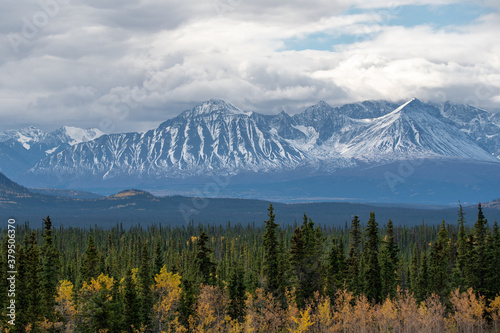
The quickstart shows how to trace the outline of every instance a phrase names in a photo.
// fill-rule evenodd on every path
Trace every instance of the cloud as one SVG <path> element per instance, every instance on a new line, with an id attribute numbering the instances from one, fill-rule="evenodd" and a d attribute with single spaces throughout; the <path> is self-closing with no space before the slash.
<path id="1" fill-rule="evenodd" d="M 0 3 L 0 114 L 3 120 L 0 130 L 31 124 L 50 129 L 67 124 L 86 127 L 95 126 L 110 131 L 146 130 L 203 100 L 211 98 L 223 98 L 243 108 L 268 113 L 277 113 L 284 109 L 292 114 L 322 99 L 334 104 L 371 99 L 399 100 L 415 96 L 430 100 L 447 99 L 499 109 L 500 67 L 499 13 L 495 12 L 481 16 L 471 23 L 437 28 L 425 22 L 412 26 L 390 24 L 404 5 L 425 5 L 437 2 L 409 0 L 389 3 L 385 0 L 371 2 L 357 1 L 269 1 L 213 0 L 205 2 L 193 1 L 93 1 L 74 2 L 66 0 L 20 1 L 7 0 Z M 37 13 L 46 13 L 48 21 L 14 50 L 11 36 L 23 37 L 26 22 L 33 23 Z M 322 36 L 326 45 L 331 41 L 331 46 L 321 50 L 291 48 L 287 41 L 300 40 L 303 45 L 310 45 L 311 36 Z M 59 6 L 56 14 L 49 16 L 40 3 Z M 439 4 L 449 4 L 453 1 L 442 0 Z M 480 3 L 492 7 L 495 3 Z"/>

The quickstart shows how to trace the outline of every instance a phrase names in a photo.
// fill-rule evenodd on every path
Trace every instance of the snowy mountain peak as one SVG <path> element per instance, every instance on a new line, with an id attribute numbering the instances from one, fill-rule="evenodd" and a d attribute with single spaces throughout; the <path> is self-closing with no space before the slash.
<path id="1" fill-rule="evenodd" d="M 53 133 L 60 133 L 66 136 L 66 142 L 72 146 L 82 142 L 85 142 L 93 140 L 105 134 L 105 133 L 100 130 L 96 128 L 92 128 L 84 129 L 76 127 L 68 126 L 64 126 Z"/>
<path id="2" fill-rule="evenodd" d="M 211 115 L 215 114 L 232 115 L 245 115 L 250 116 L 252 112 L 246 112 L 227 102 L 223 100 L 219 99 L 211 99 L 196 106 L 192 109 L 184 112 L 180 115 L 184 117 L 182 118 L 193 117 Z"/>
<path id="3" fill-rule="evenodd" d="M 398 112 L 405 109 L 408 109 L 408 107 L 413 107 L 413 108 L 421 106 L 423 103 L 417 99 L 415 98 L 413 98 L 403 104 L 393 111 L 394 112 Z"/>
<path id="4" fill-rule="evenodd" d="M 324 101 L 322 100 L 318 102 L 315 106 L 315 107 L 320 108 L 331 108 L 331 106 L 327 103 Z"/>

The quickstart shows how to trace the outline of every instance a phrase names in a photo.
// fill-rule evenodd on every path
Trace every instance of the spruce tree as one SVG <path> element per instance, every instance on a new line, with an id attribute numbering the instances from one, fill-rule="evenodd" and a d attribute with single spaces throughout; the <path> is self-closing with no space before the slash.
<path id="1" fill-rule="evenodd" d="M 43 294 L 42 292 L 43 299 L 44 313 L 45 317 L 52 321 L 55 320 L 55 299 L 57 295 L 57 284 L 59 280 L 59 270 L 60 266 L 59 257 L 59 253 L 54 245 L 52 235 L 52 223 L 49 216 L 44 220 L 44 232 L 43 236 L 44 240 L 44 244 L 42 248 L 42 284 Z"/>
<path id="2" fill-rule="evenodd" d="M 379 261 L 379 245 L 378 224 L 375 219 L 375 215 L 372 211 L 367 224 L 366 235 L 367 239 L 365 249 L 365 253 L 366 259 L 365 263 L 366 267 L 365 276 L 365 294 L 369 300 L 376 302 L 380 302 L 382 298 L 381 290 L 382 286 L 381 275 Z"/>
<path id="3" fill-rule="evenodd" d="M 360 274 L 360 248 L 361 239 L 360 222 L 358 216 L 354 216 L 354 218 L 351 223 L 349 246 L 348 258 L 346 262 L 347 265 L 346 276 L 348 290 L 352 291 L 355 295 L 361 293 L 364 288 L 360 282 L 359 276 Z"/>
<path id="4" fill-rule="evenodd" d="M 388 296 L 392 298 L 396 296 L 396 291 L 398 280 L 397 270 L 399 262 L 398 255 L 399 249 L 395 241 L 393 225 L 392 221 L 389 219 L 387 226 L 387 233 L 381 248 L 380 255 L 381 274 L 382 282 L 382 296 L 384 297 Z"/>
<path id="5" fill-rule="evenodd" d="M 343 234 L 341 234 L 339 238 L 338 247 L 338 271 L 336 277 L 338 287 L 339 286 L 343 286 L 346 280 L 346 259 L 344 251 L 344 249 Z"/>
<path id="6" fill-rule="evenodd" d="M 136 287 L 133 281 L 132 277 L 132 273 L 130 269 L 128 269 L 125 276 L 124 285 L 124 318 L 125 326 L 128 332 L 132 332 L 132 326 L 136 329 L 140 327 L 141 320 L 140 319 L 141 306 L 140 301 L 137 294 Z"/>
<path id="7" fill-rule="evenodd" d="M 324 240 L 320 228 L 314 228 L 314 222 L 304 214 L 304 220 L 302 226 L 296 230 L 291 240 L 291 257 L 290 259 L 292 270 L 296 276 L 295 280 L 296 302 L 299 307 L 303 307 L 308 299 L 312 297 L 316 291 L 322 291 L 321 285 L 322 279 L 322 262 L 321 264 L 322 245 Z"/>
<path id="8" fill-rule="evenodd" d="M 481 204 L 478 204 L 478 217 L 476 222 L 474 225 L 474 241 L 475 241 L 472 255 L 473 259 L 473 286 L 475 290 L 481 294 L 483 294 L 487 291 L 485 288 L 485 279 L 487 272 L 487 267 L 485 257 L 486 247 L 487 221 L 484 216 L 482 210 Z"/>
<path id="9" fill-rule="evenodd" d="M 264 253 L 263 268 L 263 272 L 265 279 L 265 289 L 276 297 L 278 296 L 280 288 L 279 273 L 279 246 L 276 232 L 279 225 L 274 222 L 275 218 L 273 206 L 270 203 L 268 210 L 268 220 L 264 222 L 266 231 L 263 236 L 263 247 Z"/>
<path id="10" fill-rule="evenodd" d="M 337 246 L 337 239 L 333 238 L 332 243 L 331 249 L 328 255 L 328 259 L 326 279 L 327 284 L 326 291 L 327 289 L 327 294 L 332 300 L 335 295 L 336 291 L 340 288 L 342 288 L 345 280 L 344 272 L 345 270 L 345 259 L 343 251 L 343 245 L 342 238 L 339 239 L 340 244 Z"/>
<path id="11" fill-rule="evenodd" d="M 93 278 L 97 278 L 100 273 L 99 269 L 100 263 L 100 257 L 94 242 L 93 236 L 90 234 L 88 241 L 87 249 L 84 256 L 82 263 L 81 270 L 81 280 L 89 282 Z"/>
<path id="12" fill-rule="evenodd" d="M 448 257 L 448 247 L 449 239 L 445 224 L 443 220 L 440 230 L 438 234 L 438 239 L 434 243 L 431 250 L 429 271 L 430 281 L 430 290 L 438 295 L 442 298 L 447 297 L 450 291 L 449 284 Z"/>
<path id="13" fill-rule="evenodd" d="M 154 270 L 154 274 L 156 275 L 160 273 L 161 269 L 165 264 L 165 262 L 163 250 L 161 244 L 161 242 L 158 242 L 156 246 L 155 253 Z"/>
<path id="14" fill-rule="evenodd" d="M 428 296 L 429 292 L 428 293 L 429 287 L 429 274 L 427 256 L 427 252 L 425 246 L 421 256 L 420 267 L 417 278 L 416 282 L 415 295 L 419 302 L 423 301 Z"/>
<path id="15" fill-rule="evenodd" d="M 199 278 L 199 282 L 204 284 L 213 285 L 215 284 L 215 265 L 212 261 L 211 256 L 212 250 L 208 246 L 209 238 L 204 230 L 199 236 L 197 240 L 196 247 L 197 250 L 195 259 L 195 263 L 197 270 L 197 274 Z"/>
<path id="16" fill-rule="evenodd" d="M 305 289 L 306 278 L 307 272 L 306 264 L 307 259 L 305 237 L 303 229 L 297 226 L 291 239 L 290 260 L 292 275 L 294 282 L 296 301 L 299 307 L 303 305 L 305 297 L 307 296 Z"/>
<path id="17" fill-rule="evenodd" d="M 410 291 L 415 293 L 416 292 L 418 276 L 418 246 L 415 246 L 414 249 L 412 257 L 410 262 L 409 269 L 409 289 Z"/>
<path id="18" fill-rule="evenodd" d="M 466 223 L 465 218 L 465 213 L 461 204 L 459 204 L 458 221 L 458 230 L 459 228 L 457 243 L 457 253 L 456 264 L 453 270 L 453 277 L 454 285 L 461 288 L 463 290 L 467 288 L 465 276 L 467 257 L 471 254 L 467 252 L 467 244 L 466 233 L 464 224 Z"/>
<path id="19" fill-rule="evenodd" d="M 125 289 L 122 294 L 120 290 L 120 281 L 114 277 L 114 283 L 112 288 L 111 297 L 112 297 L 111 306 L 112 315 L 111 322 L 111 327 L 110 332 L 123 332 L 125 328 L 124 305 L 124 297 Z"/>

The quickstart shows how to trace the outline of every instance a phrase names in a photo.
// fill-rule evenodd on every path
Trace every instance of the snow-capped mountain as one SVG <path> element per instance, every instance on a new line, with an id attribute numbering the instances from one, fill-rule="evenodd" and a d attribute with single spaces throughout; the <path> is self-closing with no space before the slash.
<path id="1" fill-rule="evenodd" d="M 178 180 L 185 181 L 213 175 L 238 175 L 264 183 L 277 177 L 284 181 L 292 178 L 339 174 L 340 170 L 356 170 L 360 167 L 379 167 L 400 161 L 417 160 L 463 161 L 500 164 L 500 115 L 491 113 L 466 105 L 424 103 L 416 99 L 397 104 L 385 101 L 369 101 L 333 107 L 322 101 L 293 116 L 283 113 L 268 115 L 242 110 L 222 100 L 211 100 L 200 104 L 161 124 L 155 129 L 142 133 L 105 134 L 95 128 L 85 130 L 67 126 L 48 134 L 34 127 L 0 133 L 0 171 L 28 186 L 69 186 L 84 189 L 88 186 L 103 188 L 114 182 L 114 187 L 143 186 L 164 186 Z"/>
<path id="2" fill-rule="evenodd" d="M 32 126 L 18 130 L 8 130 L 4 132 L 0 132 L 0 169 L 12 176 L 22 173 L 34 166 L 38 162 L 45 157 L 51 154 L 62 151 L 67 148 L 82 142 L 93 140 L 105 134 L 98 129 L 93 128 L 87 129 L 82 129 L 74 127 L 66 126 L 52 132 L 45 132 Z"/>
<path id="3" fill-rule="evenodd" d="M 262 173 L 291 171 L 300 168 L 321 172 L 327 172 L 368 162 L 380 164 L 401 160 L 427 158 L 448 158 L 496 162 L 500 146 L 495 140 L 500 134 L 500 128 L 491 125 L 486 134 L 471 134 L 484 131 L 487 117 L 497 118 L 473 107 L 425 104 L 415 98 L 399 106 L 385 101 L 364 102 L 333 108 L 323 101 L 292 117 L 283 112 L 277 115 L 267 115 L 244 111 L 224 101 L 211 100 L 198 105 L 163 123 L 157 128 L 144 133 L 131 133 L 103 135 L 93 140 L 85 141 L 79 131 L 73 131 L 73 138 L 78 137 L 82 142 L 49 155 L 35 165 L 30 172 L 36 175 L 72 176 L 111 179 L 115 177 L 154 178 L 181 178 L 214 174 L 236 175 L 245 172 Z M 475 116 L 466 123 L 463 119 L 470 110 Z"/>
<path id="4" fill-rule="evenodd" d="M 103 132 L 96 128 L 83 129 L 69 126 L 64 126 L 52 132 L 45 132 L 33 126 L 32 126 L 17 130 L 8 130 L 4 132 L 0 132 L 0 142 L 18 141 L 26 150 L 30 150 L 33 144 L 58 145 L 65 144 L 74 145 L 83 142 L 91 141 L 105 134 Z M 52 149 L 56 148 L 58 146 L 54 146 Z"/>
<path id="5" fill-rule="evenodd" d="M 46 158 L 35 166 L 32 171 L 37 174 L 50 174 L 57 171 L 62 174 L 87 175 L 98 175 L 106 179 L 121 175 L 181 177 L 199 175 L 215 172 L 228 174 L 243 171 L 269 171 L 287 168 L 291 169 L 306 161 L 302 152 L 292 146 L 275 132 L 259 125 L 253 114 L 245 112 L 223 101 L 210 100 L 163 123 L 156 129 L 141 134 L 132 133 L 105 135 L 95 140 L 79 144 Z"/>

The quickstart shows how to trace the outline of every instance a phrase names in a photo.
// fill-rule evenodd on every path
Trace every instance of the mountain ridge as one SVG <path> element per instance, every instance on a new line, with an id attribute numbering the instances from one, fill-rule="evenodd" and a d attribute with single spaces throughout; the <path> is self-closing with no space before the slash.
<path id="1" fill-rule="evenodd" d="M 365 165 L 375 167 L 397 162 L 420 160 L 435 160 L 464 161 L 476 161 L 500 164 L 500 117 L 470 106 L 447 103 L 436 104 L 423 102 L 414 98 L 401 104 L 384 101 L 367 101 L 335 107 L 321 101 L 298 114 L 291 116 L 283 111 L 275 115 L 267 115 L 241 109 L 223 100 L 213 99 L 199 104 L 162 123 L 156 128 L 143 133 L 135 132 L 97 135 L 93 139 L 83 140 L 84 135 L 79 136 L 82 142 L 71 144 L 67 137 L 64 148 L 48 152 L 40 150 L 38 155 L 31 155 L 24 160 L 27 150 L 22 148 L 22 142 L 16 141 L 12 147 L 5 147 L 6 141 L 0 143 L 0 156 L 5 156 L 7 166 L 17 164 L 14 171 L 25 170 L 21 173 L 6 173 L 30 187 L 44 187 L 48 186 L 86 188 L 90 183 L 95 187 L 138 187 L 142 189 L 157 186 L 167 187 L 177 179 L 186 181 L 202 177 L 247 175 L 253 181 L 276 177 L 284 180 L 331 174 Z"/>

